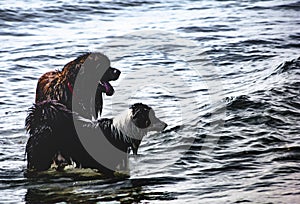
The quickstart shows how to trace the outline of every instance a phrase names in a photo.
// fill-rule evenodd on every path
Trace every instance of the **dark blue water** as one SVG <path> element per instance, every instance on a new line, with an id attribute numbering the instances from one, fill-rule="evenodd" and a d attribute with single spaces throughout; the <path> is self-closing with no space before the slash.
<path id="1" fill-rule="evenodd" d="M 300 42 L 300 2 L 295 0 L 195 1 L 191 0 L 179 1 L 133 1 L 68 1 L 8 1 L 0 3 L 0 37 L 1 41 L 0 60 L 0 199 L 1 203 L 75 202 L 172 203 L 300 203 L 300 198 L 300 88 Z M 86 51 L 101 51 L 111 59 L 111 64 L 122 71 L 122 77 L 113 84 L 117 93 L 112 97 L 105 97 L 103 117 L 111 117 L 126 109 L 132 102 L 142 102 L 151 105 L 161 119 L 168 123 L 170 129 L 164 133 L 151 134 L 145 137 L 137 157 L 131 157 L 130 178 L 113 180 L 100 179 L 86 172 L 60 174 L 29 179 L 24 176 L 26 164 L 24 150 L 28 136 L 24 128 L 24 122 L 28 109 L 34 101 L 35 87 L 39 76 L 48 71 L 61 68 L 67 63 Z"/>

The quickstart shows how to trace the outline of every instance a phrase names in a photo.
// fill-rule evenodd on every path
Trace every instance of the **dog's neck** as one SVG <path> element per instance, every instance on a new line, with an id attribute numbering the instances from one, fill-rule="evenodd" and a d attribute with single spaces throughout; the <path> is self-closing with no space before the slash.
<path id="1" fill-rule="evenodd" d="M 125 135 L 134 139 L 138 140 L 142 140 L 143 137 L 147 134 L 147 130 L 136 127 L 136 126 L 132 121 L 132 110 L 130 109 L 123 112 L 123 113 L 113 118 L 113 125 L 120 131 Z"/>

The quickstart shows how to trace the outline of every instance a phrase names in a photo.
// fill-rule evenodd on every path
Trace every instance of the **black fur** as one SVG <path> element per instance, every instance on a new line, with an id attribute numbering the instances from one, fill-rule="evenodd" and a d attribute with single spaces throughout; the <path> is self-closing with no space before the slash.
<path id="1" fill-rule="evenodd" d="M 151 109 L 150 107 L 144 104 L 140 103 L 136 103 L 130 107 L 132 109 L 133 115 L 133 121 L 136 126 L 140 128 L 148 128 L 151 123 L 150 119 L 149 118 L 149 112 Z"/>
<path id="2" fill-rule="evenodd" d="M 101 172 L 107 175 L 112 175 L 113 171 L 101 165 L 85 150 L 78 137 L 73 121 L 73 116 L 76 121 L 92 135 L 97 128 L 101 128 L 102 132 L 109 142 L 119 149 L 127 154 L 131 148 L 133 150 L 140 145 L 141 140 L 136 140 L 123 134 L 113 126 L 113 122 L 112 119 L 101 119 L 97 121 L 93 121 L 83 118 L 72 112 L 63 105 L 55 101 L 51 100 L 35 104 L 29 111 L 29 113 L 26 119 L 26 128 L 30 135 L 29 139 L 26 146 L 27 160 L 28 161 L 27 168 L 31 170 L 43 171 L 49 169 L 53 161 L 60 163 L 57 158 L 58 153 L 63 158 L 62 162 L 64 166 L 66 162 L 70 165 L 72 160 L 79 166 L 83 168 L 90 168 L 97 169 Z M 132 107 L 137 113 L 139 105 L 137 107 Z M 141 111 L 147 111 L 147 108 Z M 99 148 L 101 148 L 101 144 L 99 144 Z M 89 134 L 84 136 L 89 137 Z"/>

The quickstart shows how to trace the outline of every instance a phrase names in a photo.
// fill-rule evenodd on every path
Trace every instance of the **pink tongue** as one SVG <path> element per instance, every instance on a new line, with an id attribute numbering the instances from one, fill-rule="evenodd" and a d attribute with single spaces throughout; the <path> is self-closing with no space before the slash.
<path id="1" fill-rule="evenodd" d="M 113 95 L 114 91 L 114 89 L 113 88 L 109 82 L 102 82 L 104 87 L 105 87 L 105 91 L 106 95 L 110 96 Z"/>

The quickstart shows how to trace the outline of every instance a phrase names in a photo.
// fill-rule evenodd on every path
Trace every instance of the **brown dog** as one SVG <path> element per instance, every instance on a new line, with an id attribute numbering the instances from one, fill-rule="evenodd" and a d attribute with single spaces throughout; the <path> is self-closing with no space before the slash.
<path id="1" fill-rule="evenodd" d="M 107 57 L 100 53 L 87 53 L 80 56 L 74 60 L 66 64 L 62 70 L 63 71 L 51 71 L 46 73 L 39 78 L 37 85 L 35 102 L 37 103 L 46 100 L 56 100 L 61 103 L 65 105 L 69 110 L 72 110 L 72 103 L 73 89 L 77 75 L 82 72 L 83 68 L 81 67 L 86 67 L 89 69 L 100 69 L 103 58 L 104 56 L 107 60 Z M 99 82 L 97 88 L 96 93 L 90 93 L 85 99 L 81 99 L 78 101 L 88 101 L 92 108 L 93 102 L 95 106 L 95 110 L 86 110 L 82 111 L 86 117 L 94 116 L 92 117 L 97 118 L 99 113 L 101 115 L 103 104 L 102 93 L 106 93 L 106 95 L 113 95 L 114 90 L 109 81 L 117 80 L 121 72 L 117 69 L 110 67 L 105 70 L 102 70 L 104 73 Z"/>

